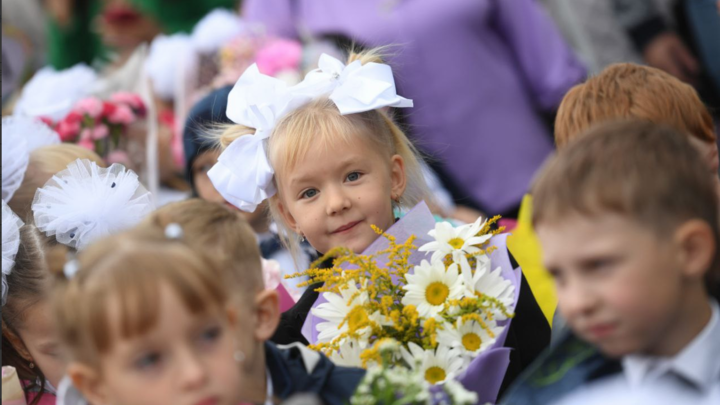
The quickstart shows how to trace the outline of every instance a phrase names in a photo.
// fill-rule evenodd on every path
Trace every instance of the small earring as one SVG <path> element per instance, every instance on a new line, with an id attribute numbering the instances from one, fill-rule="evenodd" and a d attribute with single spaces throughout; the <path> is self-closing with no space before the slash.
<path id="1" fill-rule="evenodd" d="M 238 350 L 236 350 L 233 356 L 235 361 L 239 363 L 244 361 L 246 357 L 245 358 L 245 354 L 242 351 Z"/>
<path id="2" fill-rule="evenodd" d="M 30 362 L 29 364 L 29 368 L 32 369 L 36 368 L 35 367 L 35 366 L 33 362 Z"/>
<path id="3" fill-rule="evenodd" d="M 304 243 L 306 240 L 305 236 L 303 236 L 305 235 L 301 233 L 300 235 L 301 237 L 301 243 Z"/>

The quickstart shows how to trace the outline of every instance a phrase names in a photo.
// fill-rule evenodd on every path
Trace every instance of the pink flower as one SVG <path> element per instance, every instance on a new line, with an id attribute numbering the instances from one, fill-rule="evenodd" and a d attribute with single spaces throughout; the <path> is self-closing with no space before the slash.
<path id="1" fill-rule="evenodd" d="M 127 166 L 131 163 L 128 155 L 125 151 L 119 150 L 115 150 L 110 152 L 105 159 L 108 164 L 118 163 Z"/>
<path id="2" fill-rule="evenodd" d="M 99 117 L 103 111 L 103 104 L 101 100 L 95 97 L 90 97 L 81 100 L 77 102 L 73 110 L 81 114 L 87 115 L 94 119 Z"/>
<path id="3" fill-rule="evenodd" d="M 79 141 L 92 141 L 92 129 L 90 128 L 85 128 L 80 131 Z"/>
<path id="4" fill-rule="evenodd" d="M 94 143 L 91 139 L 82 139 L 76 144 L 79 146 L 85 148 L 89 150 L 94 151 L 95 144 Z"/>
<path id="5" fill-rule="evenodd" d="M 109 130 L 106 124 L 99 124 L 98 125 L 94 127 L 91 131 L 91 135 L 90 135 L 93 140 L 99 140 L 104 138 L 108 136 L 109 134 Z"/>
<path id="6" fill-rule="evenodd" d="M 129 92 L 117 92 L 110 97 L 110 101 L 119 104 L 123 104 L 131 108 L 133 112 L 134 112 L 141 116 L 144 116 L 146 109 L 145 104 L 142 99 L 138 94 Z"/>
<path id="7" fill-rule="evenodd" d="M 135 115 L 129 106 L 123 104 L 119 104 L 107 117 L 107 119 L 110 123 L 128 125 L 132 123 L 135 119 Z"/>
<path id="8" fill-rule="evenodd" d="M 80 123 L 76 121 L 71 120 L 66 117 L 66 118 L 59 122 L 55 129 L 59 136 L 62 142 L 69 142 L 73 141 L 77 138 L 81 128 Z"/>
<path id="9" fill-rule="evenodd" d="M 261 73 L 274 76 L 279 72 L 285 70 L 298 70 L 302 55 L 302 47 L 300 43 L 296 41 L 284 39 L 270 39 L 266 45 L 257 51 L 256 58 L 256 62 Z"/>

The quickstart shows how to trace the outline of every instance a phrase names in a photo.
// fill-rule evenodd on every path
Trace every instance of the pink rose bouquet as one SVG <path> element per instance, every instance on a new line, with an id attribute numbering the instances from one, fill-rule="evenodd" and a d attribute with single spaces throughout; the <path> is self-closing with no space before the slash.
<path id="1" fill-rule="evenodd" d="M 94 151 L 104 157 L 108 157 L 119 145 L 121 139 L 127 132 L 129 126 L 140 119 L 144 118 L 146 114 L 145 104 L 140 96 L 134 93 L 124 92 L 114 93 L 108 100 L 102 100 L 96 97 L 88 97 L 77 102 L 69 114 L 57 122 L 53 122 L 46 117 L 42 119 L 54 128 L 63 142 L 75 143 L 81 146 Z"/>

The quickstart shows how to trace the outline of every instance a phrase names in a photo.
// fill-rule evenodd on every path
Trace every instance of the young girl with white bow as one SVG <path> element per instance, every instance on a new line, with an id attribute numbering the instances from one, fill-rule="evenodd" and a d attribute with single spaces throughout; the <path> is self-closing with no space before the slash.
<path id="1" fill-rule="evenodd" d="M 15 367 L 21 380 L 23 380 L 29 404 L 55 403 L 55 395 L 64 372 L 63 354 L 55 326 L 50 297 L 51 278 L 46 263 L 55 261 L 48 253 L 50 245 L 61 243 L 78 251 L 100 237 L 115 233 L 140 221 L 152 208 L 149 194 L 139 182 L 136 174 L 119 165 L 104 168 L 89 160 L 77 160 L 55 175 L 36 193 L 33 204 L 34 224 L 23 225 L 3 200 L 3 364 Z M 38 229 L 48 237 L 45 241 Z M 64 262 L 64 256 L 58 259 Z"/>
<path id="2" fill-rule="evenodd" d="M 305 238 L 319 252 L 324 253 L 341 245 L 361 254 L 378 236 L 370 225 L 386 230 L 395 223 L 394 208 L 409 208 L 430 197 L 420 166 L 421 159 L 416 149 L 385 111 L 389 107 L 403 108 L 412 107 L 412 101 L 397 95 L 391 68 L 381 62 L 376 51 L 350 55 L 348 66 L 327 55 L 321 55 L 318 69 L 308 74 L 300 84 L 290 87 L 275 79 L 260 74 L 255 66 L 251 66 L 238 81 L 228 97 L 227 117 L 238 125 L 228 127 L 219 139 L 225 149 L 208 175 L 225 200 L 244 210 L 252 210 L 265 199 L 269 199 L 270 211 L 286 243 L 294 250 L 301 239 Z M 504 388 L 542 351 L 549 341 L 550 329 L 526 281 L 522 278 L 520 294 L 505 345 L 512 349 L 511 358 L 503 383 Z M 309 287 L 294 307 L 283 314 L 279 327 L 272 340 L 277 343 L 307 342 L 301 331 L 309 312 L 319 296 L 317 284 Z"/>
<path id="3" fill-rule="evenodd" d="M 227 201 L 241 209 L 251 211 L 265 199 L 269 199 L 270 211 L 284 241 L 294 253 L 300 241 L 305 238 L 319 252 L 324 253 L 335 247 L 344 246 L 360 253 L 378 237 L 371 225 L 387 230 L 395 221 L 394 207 L 411 207 L 428 197 L 417 150 L 384 110 L 388 107 L 412 107 L 412 101 L 397 95 L 391 67 L 381 63 L 377 52 L 351 54 L 348 66 L 327 55 L 321 55 L 318 69 L 308 74 L 304 81 L 291 87 L 276 79 L 260 74 L 253 64 L 238 81 L 228 97 L 227 116 L 237 124 L 226 129 L 219 139 L 225 149 L 208 175 L 217 189 Z M 287 315 L 274 340 L 280 344 L 306 340 L 300 335 L 300 327 L 318 294 L 310 287 L 292 312 Z"/>

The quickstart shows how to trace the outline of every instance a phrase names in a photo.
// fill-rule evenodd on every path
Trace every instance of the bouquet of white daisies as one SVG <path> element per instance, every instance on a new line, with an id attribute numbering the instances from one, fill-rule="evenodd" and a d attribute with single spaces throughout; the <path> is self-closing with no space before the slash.
<path id="1" fill-rule="evenodd" d="M 304 331 L 313 348 L 326 354 L 338 364 L 363 367 L 379 365 L 386 367 L 400 366 L 419 372 L 428 385 L 441 384 L 462 376 L 483 353 L 496 346 L 513 314 L 518 281 L 510 265 L 494 265 L 493 255 L 508 257 L 504 245 L 495 241 L 503 242 L 502 228 L 493 229 L 498 217 L 456 227 L 447 222 L 435 222 L 423 203 L 410 212 L 386 232 L 374 228 L 381 237 L 362 254 L 356 254 L 345 248 L 334 248 L 316 263 L 333 257 L 333 267 L 329 269 L 312 268 L 300 274 L 309 276 L 308 284 L 322 282 L 320 298 L 312 310 Z M 380 345 L 397 342 L 399 349 L 394 357 L 381 356 Z M 420 236 L 409 232 L 422 229 L 426 231 Z M 503 370 L 493 370 L 502 381 Z"/>

